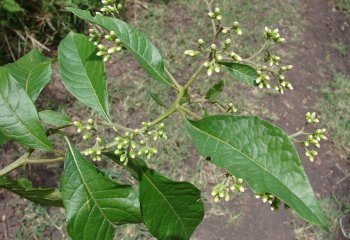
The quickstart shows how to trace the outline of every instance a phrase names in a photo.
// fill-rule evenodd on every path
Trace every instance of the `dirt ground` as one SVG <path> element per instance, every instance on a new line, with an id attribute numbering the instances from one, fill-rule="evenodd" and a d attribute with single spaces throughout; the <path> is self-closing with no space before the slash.
<path id="1" fill-rule="evenodd" d="M 339 54 L 331 45 L 335 39 L 343 42 L 350 48 L 350 20 L 342 13 L 334 9 L 333 2 L 324 0 L 305 0 L 306 8 L 302 10 L 302 20 L 306 22 L 301 35 L 303 41 L 296 45 L 289 45 L 289 50 L 293 52 L 295 56 L 293 62 L 294 68 L 288 77 L 293 83 L 294 91 L 287 93 L 283 96 L 269 95 L 263 99 L 262 106 L 266 107 L 273 115 L 277 116 L 275 124 L 281 127 L 289 133 L 293 133 L 303 125 L 305 112 L 318 110 L 314 108 L 321 85 L 332 79 L 319 70 L 325 69 L 330 60 L 336 66 L 337 70 L 350 74 L 350 59 Z M 296 239 L 295 231 L 306 226 L 304 222 L 298 219 L 288 210 L 281 209 L 275 212 L 270 211 L 268 206 L 256 200 L 252 193 L 247 193 L 249 196 L 238 202 L 232 201 L 224 205 L 227 211 L 237 211 L 238 206 L 240 216 L 238 221 L 233 220 L 234 224 L 228 221 L 227 217 L 208 214 L 195 232 L 192 239 L 199 240 L 254 240 L 258 239 L 265 240 L 291 240 Z M 350 172 L 350 159 L 341 159 L 329 140 L 325 145 L 314 163 L 303 159 L 303 165 L 318 198 L 325 197 L 330 197 L 334 194 L 339 198 L 348 198 L 350 191 L 350 177 L 346 178 Z M 0 239 L 17 239 L 14 230 L 22 217 L 18 213 L 17 205 L 11 204 L 15 196 L 0 189 Z M 45 180 L 39 176 L 32 176 L 33 181 L 45 183 L 57 181 L 54 170 L 45 168 L 46 174 Z M 6 155 L 16 152 L 16 148 L 12 145 L 5 145 L 0 154 L 0 160 L 5 159 Z M 330 239 L 339 240 L 343 239 L 339 230 Z M 44 239 L 56 239 L 54 231 L 51 235 Z M 4 166 L 4 161 L 0 161 L 0 167 Z M 310 235 L 308 239 L 316 239 Z M 301 154 L 303 149 L 299 149 Z"/>

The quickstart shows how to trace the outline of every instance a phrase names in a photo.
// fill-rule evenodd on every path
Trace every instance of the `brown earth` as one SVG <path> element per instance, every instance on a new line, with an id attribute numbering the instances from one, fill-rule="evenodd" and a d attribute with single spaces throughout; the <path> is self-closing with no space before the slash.
<path id="1" fill-rule="evenodd" d="M 309 0 L 305 3 L 306 7 L 300 15 L 307 24 L 302 32 L 302 42 L 297 45 L 289 46 L 289 50 L 294 52 L 296 60 L 293 61 L 295 68 L 287 78 L 293 79 L 294 91 L 288 93 L 283 96 L 270 95 L 263 99 L 262 105 L 270 110 L 273 115 L 278 117 L 275 124 L 283 128 L 289 133 L 295 132 L 304 122 L 303 116 L 309 111 L 314 111 L 315 102 L 321 85 L 331 80 L 329 75 L 321 73 L 319 69 L 327 69 L 328 59 L 341 71 L 350 74 L 350 59 L 342 56 L 331 46 L 334 40 L 342 41 L 350 48 L 349 20 L 345 18 L 344 14 L 334 10 L 332 2 L 320 0 Z M 295 239 L 294 230 L 306 224 L 300 220 L 296 220 L 289 210 L 280 210 L 272 213 L 268 206 L 256 200 L 251 192 L 246 194 L 250 196 L 239 202 L 232 201 L 224 205 L 228 212 L 237 212 L 241 216 L 233 224 L 229 223 L 227 217 L 208 214 L 194 234 L 193 239 L 208 240 L 234 240 L 238 239 L 249 240 L 257 239 L 266 240 L 290 240 Z M 350 172 L 349 159 L 340 159 L 329 141 L 319 154 L 317 159 L 313 164 L 303 158 L 303 164 L 312 185 L 317 193 L 317 197 L 330 197 L 333 193 L 340 199 L 349 196 L 349 186 L 350 178 L 345 178 Z M 0 189 L 0 239 L 16 239 L 14 232 L 22 216 L 18 214 L 18 207 L 24 209 L 23 205 L 10 204 L 17 201 L 17 197 Z M 34 182 L 47 184 L 58 181 L 54 169 L 36 168 L 31 177 Z M 54 82 L 47 91 L 48 96 L 54 93 L 57 101 L 67 101 L 64 92 L 58 91 L 60 83 Z M 2 160 L 8 155 L 13 155 L 17 148 L 12 144 L 7 144 L 2 149 L 0 156 Z M 52 230 L 51 235 L 46 236 L 47 239 L 55 239 L 55 230 Z M 331 239 L 343 239 L 337 231 Z M 0 167 L 3 167 L 5 160 L 0 162 Z M 305 87 L 311 85 L 312 89 Z M 135 71 L 141 70 L 135 67 Z"/>

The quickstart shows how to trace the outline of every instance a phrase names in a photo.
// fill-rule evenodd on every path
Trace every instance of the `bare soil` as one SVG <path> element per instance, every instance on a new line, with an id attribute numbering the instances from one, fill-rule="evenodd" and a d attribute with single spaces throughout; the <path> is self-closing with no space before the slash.
<path id="1" fill-rule="evenodd" d="M 326 74 L 322 74 L 319 69 L 327 69 L 330 60 L 338 70 L 350 74 L 350 59 L 339 54 L 331 45 L 335 40 L 344 42 L 350 48 L 349 19 L 342 13 L 334 9 L 333 1 L 317 0 L 309 0 L 305 2 L 306 7 L 301 15 L 306 24 L 302 32 L 303 41 L 299 44 L 289 46 L 289 50 L 294 52 L 296 58 L 293 62 L 295 67 L 288 77 L 293 83 L 294 91 L 287 93 L 283 96 L 269 95 L 263 99 L 262 105 L 270 110 L 273 115 L 278 116 L 275 124 L 282 127 L 289 133 L 295 132 L 305 122 L 303 117 L 307 111 L 315 111 L 314 106 L 321 86 L 332 79 Z M 244 197 L 244 201 L 232 201 L 224 205 L 228 212 L 236 212 L 241 215 L 235 220 L 229 221 L 227 217 L 207 214 L 204 220 L 194 234 L 193 239 L 208 240 L 254 240 L 258 239 L 265 240 L 296 240 L 294 230 L 306 224 L 302 221 L 296 219 L 290 210 L 281 209 L 275 212 L 270 211 L 269 207 L 261 202 L 256 200 L 253 194 L 247 193 L 248 197 Z M 350 177 L 346 178 L 350 171 L 349 159 L 341 159 L 334 149 L 331 142 L 326 143 L 315 162 L 312 163 L 303 158 L 303 164 L 318 198 L 329 197 L 334 194 L 339 198 L 348 198 L 350 190 Z M 0 239 L 17 239 L 15 233 L 21 219 L 18 207 L 24 209 L 23 205 L 10 204 L 19 200 L 12 194 L 0 189 Z M 58 181 L 55 170 L 44 168 L 36 167 L 32 171 L 31 179 L 37 184 L 49 185 Z M 61 87 L 59 82 L 54 81 L 46 91 L 49 96 L 53 95 L 56 101 L 70 102 Z M 0 156 L 0 167 L 3 167 L 8 160 L 5 156 L 12 155 L 17 151 L 17 145 L 7 144 L 2 149 Z M 335 232 L 331 239 L 342 239 L 340 232 Z M 55 239 L 53 229 L 52 234 L 42 239 Z M 113 69 L 113 74 L 121 74 L 122 70 Z M 136 66 L 131 66 L 137 72 L 141 70 Z M 299 149 L 302 156 L 302 149 Z M 125 83 L 127 88 L 129 83 Z"/>

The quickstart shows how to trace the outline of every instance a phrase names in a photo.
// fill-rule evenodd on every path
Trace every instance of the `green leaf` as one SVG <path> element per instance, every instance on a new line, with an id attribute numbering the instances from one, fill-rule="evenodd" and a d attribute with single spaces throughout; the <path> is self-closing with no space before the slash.
<path id="1" fill-rule="evenodd" d="M 219 62 L 219 64 L 225 66 L 232 74 L 235 78 L 243 83 L 247 84 L 251 86 L 256 86 L 256 84 L 255 82 L 258 76 L 256 70 L 252 67 L 248 65 L 232 62 Z"/>
<path id="2" fill-rule="evenodd" d="M 187 128 L 191 136 L 195 146 L 201 155 L 205 157 L 210 157 L 210 161 L 219 167 L 224 169 L 233 175 L 244 179 L 255 193 L 270 193 L 278 197 L 296 211 L 299 216 L 308 221 L 315 224 L 327 227 L 327 223 L 323 213 L 315 197 L 307 177 L 299 159 L 297 152 L 289 137 L 279 128 L 257 117 L 251 116 L 213 116 L 197 121 L 187 121 Z"/>
<path id="3" fill-rule="evenodd" d="M 60 127 L 72 125 L 72 122 L 67 116 L 60 112 L 58 112 L 51 110 L 47 110 L 39 112 L 39 117 L 41 120 L 47 124 L 52 125 L 56 127 Z"/>
<path id="4" fill-rule="evenodd" d="M 7 136 L 0 132 L 0 145 L 4 144 L 9 140 Z"/>
<path id="5" fill-rule="evenodd" d="M 154 94 L 156 93 L 149 92 L 149 94 L 154 101 L 159 105 L 165 108 L 167 108 L 167 106 L 162 99 L 161 99 L 159 94 Z"/>
<path id="6" fill-rule="evenodd" d="M 103 154 L 125 168 L 131 173 L 131 175 L 139 181 L 139 192 L 142 212 L 144 223 L 152 235 L 159 239 L 177 239 L 181 240 L 190 238 L 193 232 L 202 220 L 204 215 L 204 209 L 200 191 L 190 183 L 186 182 L 177 182 L 170 180 L 151 169 L 147 167 L 146 163 L 141 159 L 129 160 L 126 166 L 120 161 L 118 156 L 111 152 L 107 152 Z"/>
<path id="7" fill-rule="evenodd" d="M 51 144 L 47 138 L 44 130 L 40 124 L 37 111 L 33 103 L 24 90 L 19 85 L 13 77 L 9 74 L 5 68 L 0 68 L 0 131 L 8 137 L 20 143 L 32 148 L 47 151 L 51 151 Z"/>
<path id="8" fill-rule="evenodd" d="M 164 68 L 164 63 L 162 58 L 158 50 L 148 38 L 140 31 L 130 26 L 126 23 L 118 19 L 99 15 L 92 17 L 90 13 L 87 11 L 75 8 L 68 8 L 70 11 L 79 17 L 86 20 L 99 25 L 109 31 L 113 31 L 115 32 L 125 48 L 127 48 L 140 64 L 146 73 L 147 73 L 153 78 L 161 83 L 173 86 L 170 79 Z"/>
<path id="9" fill-rule="evenodd" d="M 67 229 L 70 236 L 73 240 L 99 240 L 103 239 L 106 240 L 113 239 L 114 233 L 114 225 L 118 224 L 133 223 L 138 223 L 142 221 L 139 204 L 138 197 L 135 191 L 128 185 L 121 185 L 113 181 L 106 176 L 80 154 L 76 148 L 69 143 L 64 164 L 64 172 L 62 182 L 62 193 L 63 201 L 66 211 L 68 225 Z"/>
<path id="10" fill-rule="evenodd" d="M 61 195 L 57 188 L 32 188 L 32 184 L 29 180 L 25 178 L 21 178 L 15 181 L 6 176 L 2 176 L 4 177 L 0 177 L 0 188 L 3 188 L 13 192 L 14 193 L 29 200 L 39 204 L 53 206 L 63 206 Z"/>
<path id="11" fill-rule="evenodd" d="M 76 97 L 79 101 L 97 111 L 103 117 L 110 122 L 110 118 L 108 102 L 107 85 L 106 77 L 104 71 L 104 66 L 101 58 L 96 56 L 97 48 L 90 42 L 86 36 L 80 34 L 70 33 L 66 38 L 62 40 L 58 48 L 58 60 L 60 68 L 60 76 L 65 86 L 72 95 Z"/>
<path id="12" fill-rule="evenodd" d="M 3 0 L 1 4 L 1 1 L 0 3 L 5 10 L 11 13 L 15 13 L 21 11 L 21 8 L 19 4 L 14 0 Z"/>
<path id="13" fill-rule="evenodd" d="M 209 100 L 211 102 L 215 102 L 216 99 L 218 94 L 222 92 L 224 88 L 224 81 L 222 80 L 220 81 L 212 87 L 210 88 L 206 94 L 206 97 L 205 98 Z"/>
<path id="14" fill-rule="evenodd" d="M 25 90 L 34 103 L 40 93 L 44 88 L 52 79 L 52 69 L 51 67 L 52 59 L 46 57 L 41 54 L 39 50 L 34 49 L 15 62 L 5 65 L 8 71 Z"/>
<path id="15" fill-rule="evenodd" d="M 140 201 L 144 223 L 152 235 L 159 239 L 177 239 L 181 240 L 190 239 L 193 232 L 202 220 L 204 215 L 204 208 L 201 199 L 201 195 L 200 191 L 190 183 L 186 182 L 178 182 L 172 181 L 152 170 L 146 167 L 140 167 L 141 175 L 139 178 Z"/>

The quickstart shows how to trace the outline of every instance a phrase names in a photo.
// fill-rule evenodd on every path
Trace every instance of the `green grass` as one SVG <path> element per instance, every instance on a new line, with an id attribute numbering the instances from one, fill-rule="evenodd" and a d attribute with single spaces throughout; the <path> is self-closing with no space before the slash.
<path id="1" fill-rule="evenodd" d="M 337 0 L 336 3 L 336 7 L 341 10 L 346 11 L 350 11 L 350 0 Z"/>
<path id="2" fill-rule="evenodd" d="M 348 54 L 348 50 L 346 45 L 342 42 L 333 42 L 332 46 L 343 56 L 346 56 Z"/>
<path id="3" fill-rule="evenodd" d="M 326 86 L 321 89 L 321 96 L 318 100 L 317 107 L 318 110 L 322 115 L 323 122 L 325 127 L 327 128 L 334 146 L 344 158 L 348 157 L 350 150 L 350 113 L 349 109 L 350 103 L 350 76 L 340 72 L 334 70 L 331 71 L 332 77 L 332 81 Z"/>

